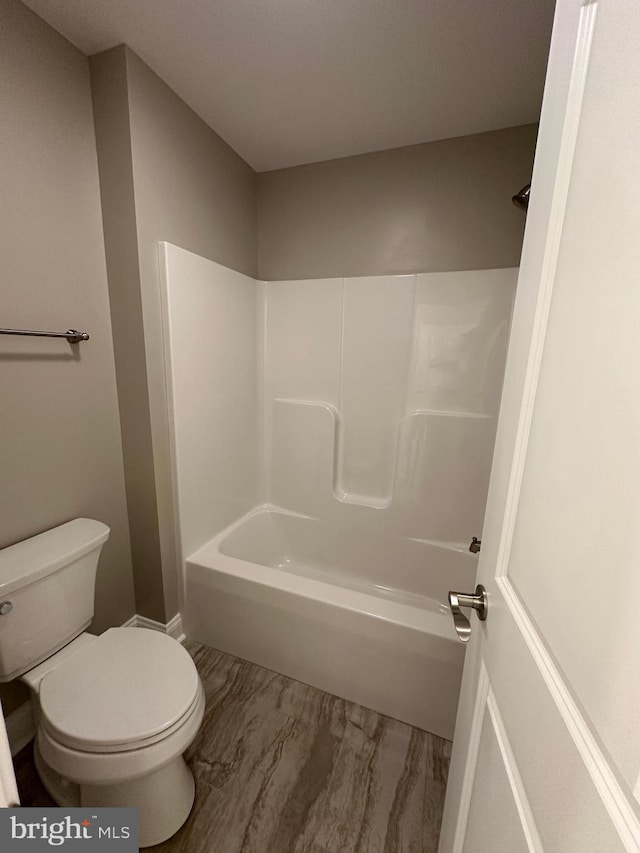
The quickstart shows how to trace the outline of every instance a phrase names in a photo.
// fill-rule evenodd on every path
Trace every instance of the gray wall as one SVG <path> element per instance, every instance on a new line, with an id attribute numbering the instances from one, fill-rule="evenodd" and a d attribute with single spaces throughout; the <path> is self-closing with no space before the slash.
<path id="1" fill-rule="evenodd" d="M 103 207 L 122 422 L 138 610 L 139 614 L 165 622 L 178 611 L 177 580 L 169 458 L 167 411 L 163 357 L 161 307 L 158 283 L 157 242 L 165 240 L 254 277 L 257 272 L 256 247 L 256 178 L 253 170 L 130 50 L 122 46 L 91 58 L 91 65 Z"/>
<path id="2" fill-rule="evenodd" d="M 156 75 L 130 49 L 125 49 L 130 111 L 131 138 L 137 215 L 141 255 L 151 249 L 151 261 L 141 258 L 142 267 L 155 266 L 157 239 L 169 240 L 183 248 L 253 277 L 257 274 L 256 220 L 256 173 Z"/>
<path id="3" fill-rule="evenodd" d="M 91 340 L 74 348 L 64 341 L 0 337 L 0 483 L 0 548 L 78 516 L 96 517 L 111 527 L 111 538 L 104 547 L 97 578 L 95 631 L 123 622 L 135 612 L 120 433 L 88 63 L 86 57 L 17 1 L 4 0 L 0 6 L 0 78 L 3 82 L 0 121 L 0 268 L 2 324 L 6 326 L 65 330 L 71 326 L 90 332 Z M 6 714 L 15 704 L 4 690 Z"/>
<path id="4" fill-rule="evenodd" d="M 258 265 L 260 278 L 270 280 L 390 274 L 518 266 L 525 216 L 511 204 L 510 197 L 530 179 L 534 156 L 537 124 L 502 130 L 258 174 Z"/>
<path id="5" fill-rule="evenodd" d="M 122 436 L 137 613 L 164 622 L 162 586 L 155 580 L 161 560 L 149 408 L 142 306 L 133 180 L 126 67 L 123 48 L 116 51 L 122 58 L 117 62 L 109 61 L 110 53 L 91 59 L 91 73 L 94 98 L 96 136 L 101 178 L 100 187 L 103 212 L 104 230 Z"/>

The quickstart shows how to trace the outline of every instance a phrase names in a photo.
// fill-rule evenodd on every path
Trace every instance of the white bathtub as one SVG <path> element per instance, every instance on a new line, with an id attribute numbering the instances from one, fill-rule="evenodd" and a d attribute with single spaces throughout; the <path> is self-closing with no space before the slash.
<path id="1" fill-rule="evenodd" d="M 477 558 L 461 549 L 412 539 L 393 538 L 362 528 L 340 529 L 322 521 L 262 506 L 237 521 L 186 560 L 185 620 L 189 637 L 366 706 L 446 738 L 452 738 L 465 648 L 458 642 L 446 603 L 447 590 L 472 588 Z"/>

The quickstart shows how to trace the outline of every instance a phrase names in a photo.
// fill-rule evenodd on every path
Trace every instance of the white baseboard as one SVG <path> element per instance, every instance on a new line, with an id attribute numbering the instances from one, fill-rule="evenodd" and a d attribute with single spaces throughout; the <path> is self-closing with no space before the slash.
<path id="1" fill-rule="evenodd" d="M 36 731 L 32 710 L 31 699 L 20 706 L 5 719 L 5 723 L 12 756 L 14 756 L 19 752 L 35 737 Z M 166 624 L 151 620 L 136 614 L 126 621 L 122 627 L 134 627 L 145 628 L 162 632 L 172 637 L 182 644 L 186 638 L 183 632 L 181 615 L 179 612 Z"/>
<path id="2" fill-rule="evenodd" d="M 181 614 L 179 612 L 166 624 L 135 614 L 128 620 L 124 623 L 123 627 L 132 627 L 145 628 L 162 632 L 170 636 L 182 644 L 186 638 L 183 631 Z"/>
<path id="3" fill-rule="evenodd" d="M 36 731 L 32 710 L 31 700 L 27 700 L 9 715 L 5 720 L 6 729 L 12 757 L 14 756 L 24 748 L 30 741 L 34 739 Z"/>

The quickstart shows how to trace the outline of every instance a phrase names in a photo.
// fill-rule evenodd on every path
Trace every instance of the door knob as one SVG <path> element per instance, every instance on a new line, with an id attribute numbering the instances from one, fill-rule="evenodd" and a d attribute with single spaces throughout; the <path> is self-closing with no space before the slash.
<path id="1" fill-rule="evenodd" d="M 485 621 L 487 617 L 488 601 L 486 590 L 482 584 L 478 584 L 474 594 L 468 594 L 452 591 L 448 593 L 449 605 L 453 616 L 455 629 L 461 642 L 468 643 L 471 632 L 471 625 L 468 619 L 461 609 L 463 607 L 469 607 L 476 611 L 478 617 L 481 621 Z"/>

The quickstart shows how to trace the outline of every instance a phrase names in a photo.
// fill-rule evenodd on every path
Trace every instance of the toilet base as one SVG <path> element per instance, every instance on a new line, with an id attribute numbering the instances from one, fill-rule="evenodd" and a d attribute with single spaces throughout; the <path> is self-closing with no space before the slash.
<path id="1" fill-rule="evenodd" d="M 114 784 L 98 785 L 84 785 L 73 782 L 63 777 L 45 763 L 36 743 L 34 749 L 35 764 L 40 778 L 48 792 L 58 805 L 68 808 L 85 806 L 90 807 L 137 807 L 139 816 L 139 847 L 149 847 L 165 841 L 177 832 L 189 816 L 195 798 L 195 783 L 190 771 L 181 755 L 159 769 L 145 775 Z"/>

